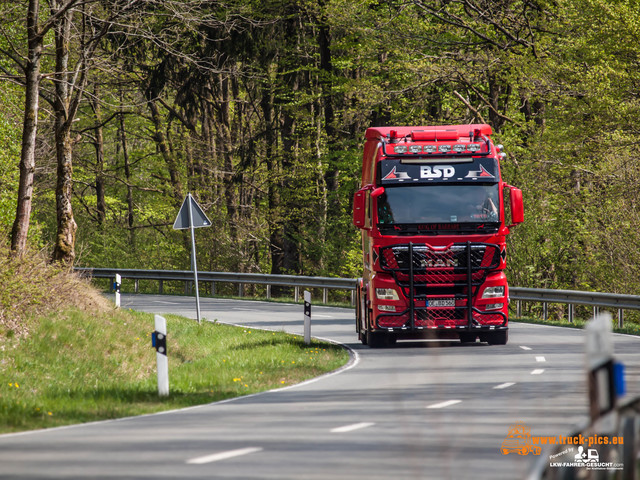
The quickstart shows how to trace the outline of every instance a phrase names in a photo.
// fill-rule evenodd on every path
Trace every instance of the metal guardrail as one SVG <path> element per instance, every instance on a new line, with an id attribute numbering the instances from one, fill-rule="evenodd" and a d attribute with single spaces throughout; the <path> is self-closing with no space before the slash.
<path id="1" fill-rule="evenodd" d="M 351 304 L 355 305 L 355 298 L 356 280 L 345 278 L 321 277 L 289 275 L 279 275 L 252 273 L 210 272 L 198 271 L 198 282 L 211 282 L 212 295 L 215 295 L 215 282 L 234 283 L 238 284 L 239 296 L 243 296 L 243 289 L 245 284 L 261 284 L 267 286 L 267 298 L 271 298 L 271 286 L 293 287 L 295 292 L 294 296 L 296 303 L 299 299 L 299 288 L 323 288 L 323 302 L 327 303 L 328 289 L 351 290 Z M 97 268 L 75 268 L 75 271 L 82 275 L 97 278 L 114 278 L 117 272 L 123 278 L 135 280 L 135 291 L 138 292 L 138 280 L 156 280 L 160 282 L 159 291 L 163 293 L 163 281 L 176 281 L 193 282 L 193 271 L 177 270 L 153 270 L 131 269 Z"/>
<path id="2" fill-rule="evenodd" d="M 521 303 L 525 301 L 543 303 L 543 318 L 546 322 L 548 318 L 548 304 L 553 303 L 568 304 L 568 321 L 573 322 L 575 314 L 575 305 L 584 305 L 593 307 L 593 316 L 597 315 L 600 308 L 610 308 L 617 309 L 618 313 L 618 326 L 622 329 L 624 322 L 624 310 L 640 310 L 640 296 L 634 295 L 619 294 L 563 290 L 539 289 L 516 287 L 510 287 L 510 299 L 517 301 L 516 310 L 516 316 L 521 316 Z"/>
<path id="3" fill-rule="evenodd" d="M 640 296 L 580 291 L 524 288 L 520 287 L 510 287 L 510 299 L 516 303 L 517 316 L 521 316 L 522 302 L 531 302 L 542 303 L 544 320 L 548 319 L 548 304 L 557 303 L 568 305 L 568 321 L 573 322 L 575 314 L 575 305 L 584 305 L 593 307 L 595 316 L 600 308 L 612 308 L 618 310 L 618 325 L 622 328 L 624 319 L 624 310 L 640 310 Z M 271 286 L 293 287 L 295 291 L 295 300 L 299 302 L 299 288 L 323 288 L 323 302 L 327 303 L 328 289 L 351 290 L 351 304 L 355 302 L 356 279 L 289 275 L 279 275 L 251 273 L 205 272 L 200 270 L 198 276 L 200 282 L 211 282 L 212 295 L 215 295 L 215 282 L 234 283 L 238 284 L 239 296 L 243 295 L 244 284 L 261 284 L 267 286 L 267 298 L 271 298 Z M 163 290 L 163 281 L 176 281 L 193 282 L 193 272 L 188 270 L 157 270 L 102 268 L 76 268 L 75 270 L 82 275 L 97 278 L 114 278 L 116 273 L 127 279 L 134 280 L 136 293 L 139 280 L 155 280 L 160 282 L 159 291 Z"/>

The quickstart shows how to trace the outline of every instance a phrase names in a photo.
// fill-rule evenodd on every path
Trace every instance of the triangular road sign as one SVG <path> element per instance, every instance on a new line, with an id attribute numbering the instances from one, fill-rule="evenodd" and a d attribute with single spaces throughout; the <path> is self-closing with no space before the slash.
<path id="1" fill-rule="evenodd" d="M 189 202 L 191 207 L 191 216 L 194 228 L 205 227 L 212 226 L 210 221 L 202 209 L 189 192 L 183 203 L 173 225 L 173 229 L 187 229 L 191 227 L 189 211 Z"/>

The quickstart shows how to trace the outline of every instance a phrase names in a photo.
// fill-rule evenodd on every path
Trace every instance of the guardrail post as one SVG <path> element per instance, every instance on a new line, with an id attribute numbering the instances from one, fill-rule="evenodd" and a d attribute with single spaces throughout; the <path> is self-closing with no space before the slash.
<path id="1" fill-rule="evenodd" d="M 163 280 L 161 280 L 163 279 L 159 280 L 159 294 L 163 294 L 164 293 L 163 290 Z"/>
<path id="2" fill-rule="evenodd" d="M 351 290 L 350 292 L 351 300 L 351 306 L 355 306 L 355 296 L 356 292 L 355 290 Z"/>
<path id="3" fill-rule="evenodd" d="M 134 293 L 139 293 L 139 279 L 135 279 L 134 284 Z"/>
<path id="4" fill-rule="evenodd" d="M 618 326 L 619 328 L 623 328 L 624 324 L 624 316 L 623 309 L 618 309 Z"/>
<path id="5" fill-rule="evenodd" d="M 267 299 L 271 299 L 271 286 L 269 283 L 266 288 L 266 297 Z"/>
<path id="6" fill-rule="evenodd" d="M 216 294 L 216 282 L 211 280 L 210 285 L 211 283 L 210 290 L 211 297 L 214 297 Z"/>
<path id="7" fill-rule="evenodd" d="M 523 317 L 522 316 L 522 301 L 518 300 L 516 303 L 516 316 L 519 318 Z"/>
<path id="8" fill-rule="evenodd" d="M 299 299 L 299 287 L 297 286 L 295 286 L 294 291 L 294 302 L 297 303 L 298 303 Z"/>
<path id="9" fill-rule="evenodd" d="M 543 321 L 545 321 L 545 323 L 548 319 L 548 306 L 547 302 L 544 302 L 543 305 Z"/>
<path id="10" fill-rule="evenodd" d="M 573 323 L 574 322 L 574 318 L 575 308 L 574 304 L 568 304 L 568 321 L 569 323 Z"/>
<path id="11" fill-rule="evenodd" d="M 238 286 L 238 295 L 239 297 L 243 297 L 244 295 L 244 284 L 240 283 Z"/>
<path id="12" fill-rule="evenodd" d="M 323 290 L 323 303 L 326 304 L 328 303 L 328 290 L 329 289 L 325 288 Z"/>

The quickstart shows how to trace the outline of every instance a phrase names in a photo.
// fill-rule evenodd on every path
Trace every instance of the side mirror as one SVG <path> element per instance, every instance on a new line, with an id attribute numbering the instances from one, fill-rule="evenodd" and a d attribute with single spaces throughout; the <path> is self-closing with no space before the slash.
<path id="1" fill-rule="evenodd" d="M 508 226 L 511 227 L 519 224 L 524 221 L 524 215 L 523 198 L 522 191 L 515 187 L 510 187 L 510 201 L 511 207 L 512 225 Z"/>
<path id="2" fill-rule="evenodd" d="M 366 209 L 367 201 L 367 193 L 375 187 L 372 185 L 368 185 L 357 191 L 354 195 L 353 206 L 353 225 L 358 228 L 363 229 L 367 228 L 366 225 L 366 219 L 367 213 Z"/>

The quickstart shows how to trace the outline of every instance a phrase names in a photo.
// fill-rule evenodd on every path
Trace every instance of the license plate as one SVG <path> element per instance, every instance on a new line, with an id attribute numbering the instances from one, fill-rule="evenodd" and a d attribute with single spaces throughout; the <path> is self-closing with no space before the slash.
<path id="1" fill-rule="evenodd" d="M 427 305 L 427 307 L 455 307 L 455 299 L 430 299 L 426 301 Z"/>

